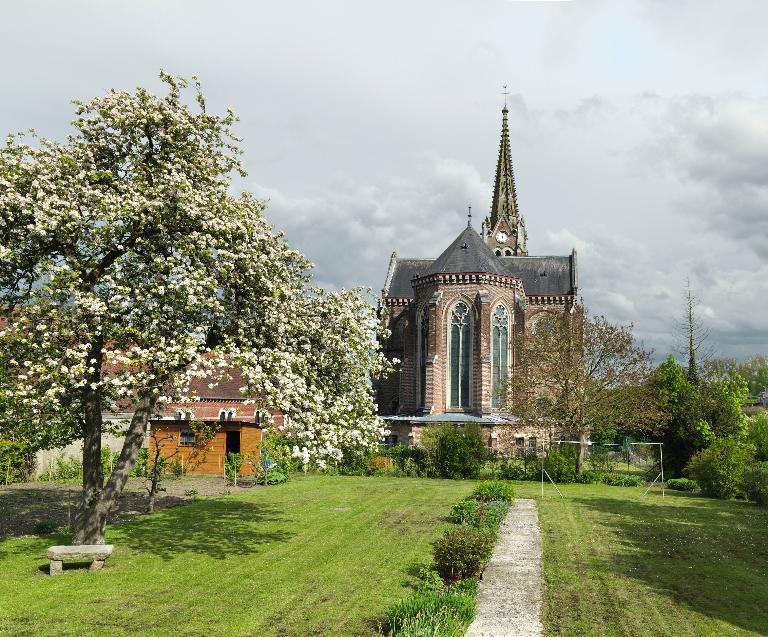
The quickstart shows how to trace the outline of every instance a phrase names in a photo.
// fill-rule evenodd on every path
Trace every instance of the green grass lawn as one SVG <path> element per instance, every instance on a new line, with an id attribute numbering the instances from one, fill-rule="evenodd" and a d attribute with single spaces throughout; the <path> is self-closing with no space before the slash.
<path id="1" fill-rule="evenodd" d="M 178 507 L 109 528 L 108 541 L 116 544 L 116 554 L 100 574 L 71 569 L 56 579 L 44 574 L 46 547 L 66 538 L 23 538 L 0 541 L 0 635 L 40 635 L 309 636 L 372 635 L 386 607 L 410 591 L 416 565 L 430 559 L 430 542 L 439 534 L 451 505 L 470 491 L 474 483 L 396 478 L 366 478 L 305 476 L 283 485 Z M 566 484 L 562 500 L 550 485 L 538 508 L 544 543 L 545 602 L 543 611 L 547 636 L 615 637 L 768 636 L 768 512 L 745 502 L 723 502 L 671 491 L 664 500 L 658 491 L 641 500 L 643 489 Z M 539 497 L 539 484 L 518 482 L 516 489 L 521 497 Z"/>
<path id="2" fill-rule="evenodd" d="M 716 500 L 668 490 L 664 499 L 658 490 L 641 499 L 644 489 L 581 485 L 561 485 L 565 499 L 561 499 L 550 485 L 538 507 L 544 546 L 545 601 L 544 620 L 547 636 L 619 637 L 696 637 L 768 635 L 768 511 L 745 502 Z M 539 487 L 529 483 L 518 487 L 520 495 L 539 497 Z"/>
<path id="3" fill-rule="evenodd" d="M 269 489 L 255 488 L 240 494 L 174 508 L 108 528 L 107 541 L 117 547 L 102 573 L 70 570 L 53 579 L 40 570 L 46 563 L 45 550 L 54 543 L 68 543 L 64 537 L 6 539 L 0 543 L 0 635 L 29 636 L 119 635 L 246 636 L 370 635 L 376 631 L 376 622 L 390 604 L 410 591 L 416 565 L 430 560 L 430 543 L 439 533 L 452 504 L 471 491 L 472 483 L 434 480 L 306 476 Z M 350 507 L 350 511 L 334 511 L 338 507 Z"/>

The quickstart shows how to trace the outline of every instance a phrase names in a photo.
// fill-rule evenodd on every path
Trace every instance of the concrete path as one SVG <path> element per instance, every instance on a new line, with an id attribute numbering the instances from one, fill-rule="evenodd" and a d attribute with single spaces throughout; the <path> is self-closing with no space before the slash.
<path id="1" fill-rule="evenodd" d="M 476 617 L 466 633 L 466 637 L 542 637 L 543 631 L 540 616 L 542 593 L 541 540 L 535 501 L 528 499 L 518 499 L 514 503 L 503 525 L 492 557 L 485 570 L 479 586 Z"/>

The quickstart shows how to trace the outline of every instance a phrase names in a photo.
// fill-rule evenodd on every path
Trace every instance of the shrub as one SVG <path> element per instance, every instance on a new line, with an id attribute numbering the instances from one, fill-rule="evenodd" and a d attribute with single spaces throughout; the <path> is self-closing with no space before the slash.
<path id="1" fill-rule="evenodd" d="M 757 462 L 746 467 L 742 479 L 742 487 L 749 500 L 755 502 L 761 506 L 768 506 L 768 462 Z"/>
<path id="2" fill-rule="evenodd" d="M 472 424 L 466 424 L 462 427 L 455 427 L 449 424 L 444 424 L 427 428 L 422 433 L 422 442 L 427 454 L 427 472 L 437 477 L 454 479 L 467 478 L 477 478 L 482 463 L 487 456 L 487 450 L 484 444 L 479 426 Z"/>
<path id="3" fill-rule="evenodd" d="M 35 456 L 29 448 L 21 443 L 0 440 L 0 482 L 7 484 L 17 481 L 24 481 L 28 480 L 34 471 L 35 463 Z"/>
<path id="4" fill-rule="evenodd" d="M 755 459 L 759 461 L 768 461 L 768 413 L 764 412 L 753 416 L 748 420 L 748 440 L 755 448 Z"/>
<path id="5" fill-rule="evenodd" d="M 512 502 L 515 497 L 514 489 L 512 485 L 505 481 L 495 480 L 482 482 L 475 487 L 472 494 L 475 499 L 485 502 L 495 500 L 508 502 Z"/>
<path id="6" fill-rule="evenodd" d="M 667 481 L 667 488 L 674 490 L 691 492 L 695 492 L 699 489 L 699 485 L 693 480 L 685 478 L 674 478 Z"/>
<path id="7" fill-rule="evenodd" d="M 604 474 L 602 482 L 605 484 L 610 486 L 627 487 L 635 487 L 640 486 L 645 482 L 642 476 L 630 474 Z"/>
<path id="8" fill-rule="evenodd" d="M 686 468 L 689 475 L 697 481 L 703 493 L 708 496 L 726 499 L 739 494 L 745 466 L 753 448 L 737 438 L 730 437 L 715 440 L 710 447 L 699 452 L 691 458 Z"/>
<path id="9" fill-rule="evenodd" d="M 184 473 L 184 466 L 182 462 L 179 458 L 174 458 L 164 463 L 164 471 L 176 477 L 181 477 Z M 228 478 L 230 475 L 229 468 L 227 459 L 225 462 L 225 468 Z"/>
<path id="10" fill-rule="evenodd" d="M 477 575 L 491 556 L 496 535 L 486 530 L 477 529 L 467 526 L 461 526 L 449 530 L 439 539 L 434 544 L 433 556 L 437 569 L 445 579 L 462 579 Z"/>
<path id="11" fill-rule="evenodd" d="M 444 583 L 440 575 L 430 566 L 422 566 L 419 571 L 419 582 L 416 587 L 418 591 L 438 591 L 442 589 L 444 585 Z"/>
<path id="12" fill-rule="evenodd" d="M 473 498 L 466 498 L 458 502 L 452 507 L 449 519 L 456 524 L 467 524 L 473 526 L 478 514 L 480 506 L 480 502 Z"/>
<path id="13" fill-rule="evenodd" d="M 595 470 L 586 470 L 580 474 L 576 475 L 576 482 L 583 484 L 594 484 L 603 483 L 607 475 L 604 472 Z"/>
<path id="14" fill-rule="evenodd" d="M 527 478 L 525 465 L 521 461 L 513 460 L 508 460 L 502 465 L 500 478 L 508 480 L 523 480 Z"/>
<path id="15" fill-rule="evenodd" d="M 54 459 L 50 460 L 46 471 L 40 475 L 40 480 L 62 481 L 82 478 L 83 473 L 82 462 L 81 458 L 72 455 L 68 455 L 62 452 Z"/>
<path id="16" fill-rule="evenodd" d="M 267 476 L 266 480 L 268 485 L 274 485 L 283 483 L 288 480 L 288 475 L 276 467 L 270 467 L 267 472 Z"/>
<path id="17" fill-rule="evenodd" d="M 375 474 L 382 475 L 391 472 L 393 469 L 393 461 L 388 457 L 382 455 L 378 455 L 370 458 L 368 462 L 369 469 Z"/>
<path id="18" fill-rule="evenodd" d="M 544 462 L 544 468 L 554 482 L 569 483 L 575 482 L 576 478 L 575 464 L 574 459 L 559 451 L 551 451 L 547 456 Z"/>
<path id="19" fill-rule="evenodd" d="M 390 626 L 391 635 L 399 637 L 462 637 L 467 627 L 474 620 L 476 585 L 475 581 L 474 588 L 470 585 L 462 586 L 442 587 L 438 590 L 427 590 L 417 591 L 395 603 L 387 613 L 387 619 Z"/>
<path id="20" fill-rule="evenodd" d="M 370 475 L 371 471 L 368 462 L 370 456 L 363 455 L 363 454 L 346 451 L 341 461 L 338 466 L 338 473 L 342 475 L 352 475 L 357 476 L 366 475 Z"/>
<path id="21" fill-rule="evenodd" d="M 467 525 L 476 528 L 482 528 L 496 531 L 502 523 L 508 512 L 508 506 L 505 501 L 497 500 L 486 502 L 468 498 L 458 502 L 453 506 L 450 516 L 450 520 L 457 524 Z"/>
<path id="22" fill-rule="evenodd" d="M 483 462 L 478 474 L 478 478 L 482 480 L 496 480 L 502 478 L 502 467 L 496 460 L 488 460 Z"/>
<path id="23" fill-rule="evenodd" d="M 148 477 L 149 459 L 149 449 L 140 449 L 137 455 L 135 464 L 130 474 L 131 477 Z"/>
<path id="24" fill-rule="evenodd" d="M 244 454 L 231 452 L 226 455 L 225 462 L 225 475 L 231 480 L 235 480 L 240 477 L 244 461 Z"/>
<path id="25" fill-rule="evenodd" d="M 46 520 L 44 521 L 40 521 L 35 524 L 33 528 L 33 532 L 37 535 L 48 535 L 54 533 L 58 528 L 58 524 L 51 520 Z"/>

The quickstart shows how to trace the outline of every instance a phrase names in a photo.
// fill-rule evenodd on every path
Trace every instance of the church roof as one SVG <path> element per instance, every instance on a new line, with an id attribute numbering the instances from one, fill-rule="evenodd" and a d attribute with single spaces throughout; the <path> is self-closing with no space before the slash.
<path id="1" fill-rule="evenodd" d="M 572 293 L 575 286 L 576 266 L 574 256 L 528 256 L 496 257 L 506 265 L 507 274 L 522 279 L 525 292 L 528 296 L 563 295 Z"/>
<path id="2" fill-rule="evenodd" d="M 442 272 L 483 272 L 513 276 L 522 280 L 526 296 L 551 296 L 573 294 L 576 286 L 576 267 L 575 256 L 528 256 L 496 257 L 474 230 L 467 227 L 443 254 L 437 259 L 394 258 L 392 275 L 383 291 L 383 296 L 388 297 L 413 298 L 412 278 Z M 469 246 L 465 249 L 460 248 L 465 242 Z M 473 233 L 480 245 L 472 237 Z"/>
<path id="3" fill-rule="evenodd" d="M 435 260 L 424 274 L 453 273 L 479 273 L 477 272 L 505 275 L 509 275 L 503 264 L 473 228 L 467 226 L 457 237 L 445 251 Z"/>
<path id="4" fill-rule="evenodd" d="M 396 258 L 394 265 L 394 270 L 388 284 L 384 290 L 384 296 L 397 297 L 405 297 L 409 298 L 413 297 L 413 291 L 411 280 L 417 276 L 424 275 L 434 260 L 431 259 Z"/>

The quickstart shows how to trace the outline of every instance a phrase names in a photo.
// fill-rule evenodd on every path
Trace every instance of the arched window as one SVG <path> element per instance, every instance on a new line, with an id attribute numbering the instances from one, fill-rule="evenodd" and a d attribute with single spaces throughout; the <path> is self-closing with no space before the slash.
<path id="1" fill-rule="evenodd" d="M 505 256 L 513 256 L 512 250 L 510 249 L 506 249 L 505 252 Z"/>
<path id="2" fill-rule="evenodd" d="M 497 305 L 493 313 L 491 324 L 492 374 L 492 407 L 503 407 L 504 401 L 508 371 L 509 331 L 509 321 L 507 309 L 502 305 Z"/>
<path id="3" fill-rule="evenodd" d="M 226 410 L 222 409 L 221 409 L 219 413 L 219 421 L 225 421 L 227 418 L 227 414 Z"/>
<path id="4" fill-rule="evenodd" d="M 496 249 L 495 251 L 495 255 L 498 256 L 502 256 L 502 252 L 501 249 Z"/>
<path id="5" fill-rule="evenodd" d="M 184 414 L 183 410 L 179 409 L 175 411 L 175 418 L 176 420 L 180 420 L 184 419 Z"/>
<path id="6" fill-rule="evenodd" d="M 424 406 L 426 398 L 426 367 L 428 347 L 429 321 L 429 312 L 428 308 L 423 308 L 418 325 L 419 351 L 419 394 L 419 405 Z"/>
<path id="7" fill-rule="evenodd" d="M 454 308 L 451 314 L 450 331 L 450 407 L 470 407 L 470 364 L 472 351 L 471 338 L 470 314 L 468 306 L 460 301 Z"/>

